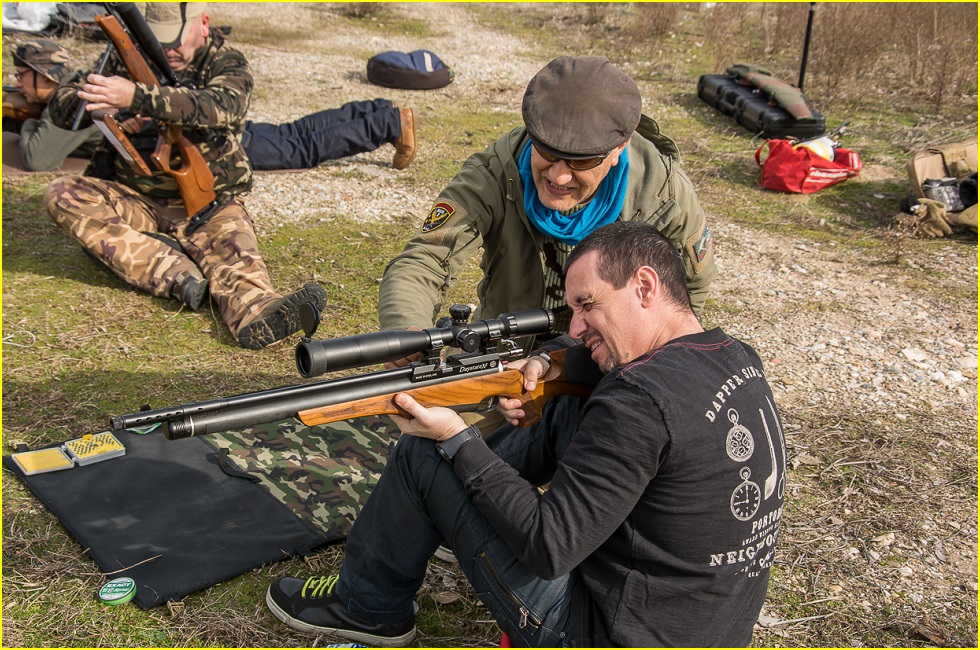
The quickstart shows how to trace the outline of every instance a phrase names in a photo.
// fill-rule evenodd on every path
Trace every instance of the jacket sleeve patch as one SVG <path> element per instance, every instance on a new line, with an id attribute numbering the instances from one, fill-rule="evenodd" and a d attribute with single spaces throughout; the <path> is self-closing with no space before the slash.
<path id="1" fill-rule="evenodd" d="M 695 273 L 700 273 L 704 263 L 710 254 L 710 248 L 711 238 L 710 231 L 706 223 L 702 231 L 693 235 L 685 241 L 685 247 L 692 264 Z"/>
<path id="2" fill-rule="evenodd" d="M 453 223 L 461 219 L 465 214 L 465 210 L 457 203 L 452 201 L 444 200 L 436 203 L 422 224 L 419 231 L 419 235 L 425 238 L 429 238 L 438 237 L 438 235 L 428 235 L 442 227 L 448 223 Z"/>

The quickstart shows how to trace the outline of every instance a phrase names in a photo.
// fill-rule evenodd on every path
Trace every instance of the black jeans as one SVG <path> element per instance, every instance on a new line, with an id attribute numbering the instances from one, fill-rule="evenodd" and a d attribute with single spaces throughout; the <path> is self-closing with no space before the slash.
<path id="1" fill-rule="evenodd" d="M 413 616 L 413 599 L 422 583 L 430 557 L 442 542 L 451 547 L 473 588 L 515 645 L 554 647 L 567 644 L 570 628 L 570 598 L 576 578 L 575 571 L 552 581 L 540 578 L 521 562 L 475 506 L 451 466 L 438 454 L 433 441 L 405 434 L 398 440 L 381 478 L 355 522 L 347 541 L 346 553 L 335 592 L 353 616 L 378 623 L 399 624 Z M 553 466 L 562 455 L 579 423 L 582 402 L 578 398 L 558 397 L 547 403 L 541 422 L 528 428 L 502 427 L 486 438 L 494 452 L 535 484 L 535 468 Z"/>
<path id="2" fill-rule="evenodd" d="M 386 98 L 370 101 L 351 102 L 337 109 L 328 109 L 304 117 L 294 122 L 278 125 L 264 123 L 246 122 L 241 142 L 254 170 L 305 169 L 315 167 L 323 162 L 374 150 L 386 143 L 393 143 L 401 134 L 400 112 Z"/>

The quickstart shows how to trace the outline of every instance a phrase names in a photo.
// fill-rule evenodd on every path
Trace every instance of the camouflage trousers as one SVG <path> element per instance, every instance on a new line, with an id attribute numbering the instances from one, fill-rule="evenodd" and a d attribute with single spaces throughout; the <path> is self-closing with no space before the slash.
<path id="1" fill-rule="evenodd" d="M 130 285 L 158 297 L 177 298 L 180 284 L 189 277 L 207 281 L 211 297 L 216 302 L 222 319 L 236 338 L 239 330 L 271 303 L 283 297 L 274 291 L 267 269 L 260 255 L 251 217 L 236 198 L 221 206 L 209 220 L 189 236 L 184 233 L 188 219 L 182 201 L 150 198 L 120 183 L 81 176 L 66 176 L 54 180 L 44 191 L 43 203 L 53 221 L 70 234 L 90 253 Z M 161 233 L 179 242 L 182 251 L 147 233 Z"/>

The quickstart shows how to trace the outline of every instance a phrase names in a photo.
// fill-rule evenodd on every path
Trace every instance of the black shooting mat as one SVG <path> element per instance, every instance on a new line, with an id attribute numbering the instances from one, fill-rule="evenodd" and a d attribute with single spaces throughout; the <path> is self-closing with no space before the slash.
<path id="1" fill-rule="evenodd" d="M 66 470 L 25 476 L 8 455 L 2 461 L 60 521 L 109 578 L 127 576 L 137 582 L 136 604 L 146 610 L 270 563 L 308 552 L 321 545 L 344 540 L 357 513 L 380 475 L 398 431 L 388 418 L 374 417 L 309 428 L 294 419 L 221 434 L 174 441 L 166 441 L 161 429 L 142 435 L 129 432 L 114 433 L 126 449 L 126 455 Z"/>

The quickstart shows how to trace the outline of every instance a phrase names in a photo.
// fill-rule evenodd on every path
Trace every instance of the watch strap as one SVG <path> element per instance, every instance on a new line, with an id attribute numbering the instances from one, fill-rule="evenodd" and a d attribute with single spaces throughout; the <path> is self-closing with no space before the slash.
<path id="1" fill-rule="evenodd" d="M 441 456 L 450 463 L 452 463 L 456 454 L 462 445 L 472 439 L 481 437 L 480 433 L 472 427 L 470 427 L 458 433 L 454 436 L 446 440 L 436 443 L 436 447 Z"/>

